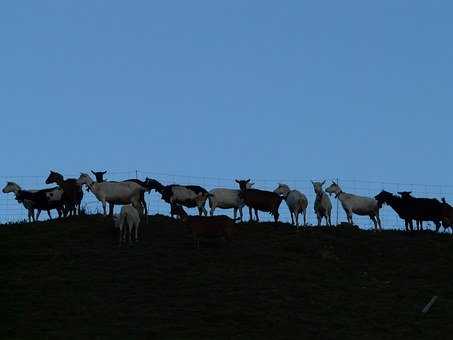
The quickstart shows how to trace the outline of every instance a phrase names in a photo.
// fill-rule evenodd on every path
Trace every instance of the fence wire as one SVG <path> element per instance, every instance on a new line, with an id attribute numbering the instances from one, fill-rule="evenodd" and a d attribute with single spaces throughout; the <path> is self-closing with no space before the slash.
<path id="1" fill-rule="evenodd" d="M 372 197 L 384 190 L 395 193 L 399 191 L 411 191 L 414 196 L 435 198 L 439 199 L 443 197 L 449 202 L 453 202 L 453 186 L 425 184 L 414 184 L 345 179 L 337 178 L 330 178 L 326 180 L 326 187 L 334 180 L 339 184 L 344 192 L 365 196 Z M 187 184 L 199 185 L 209 190 L 220 187 L 234 189 L 238 187 L 233 178 L 227 178 L 196 176 L 190 176 L 138 170 L 118 172 L 108 172 L 105 179 L 118 181 L 133 178 L 138 178 L 143 180 L 147 177 L 156 179 L 164 184 Z M 273 191 L 281 182 L 289 185 L 291 189 L 296 189 L 302 192 L 307 196 L 309 203 L 307 211 L 307 220 L 310 225 L 316 225 L 317 221 L 313 206 L 315 198 L 312 184 L 310 179 L 252 179 L 255 188 Z M 16 201 L 13 193 L 0 195 L 0 223 L 18 222 L 28 218 L 27 212 L 23 206 Z M 0 182 L 4 183 L 2 187 L 9 181 L 17 183 L 24 189 L 39 189 L 51 187 L 44 184 L 46 176 L 0 176 Z M 390 207 L 384 206 L 380 211 L 383 229 L 403 229 L 404 223 Z M 159 194 L 154 192 L 146 195 L 150 214 L 169 214 L 170 208 L 166 202 L 162 201 Z M 102 207 L 92 193 L 85 191 L 82 206 L 88 213 L 97 213 L 102 211 Z M 346 215 L 340 203 L 332 196 L 332 223 L 337 224 L 346 221 Z M 368 217 L 354 215 L 354 223 L 365 229 L 373 228 L 373 224 Z M 284 222 L 291 222 L 290 213 L 284 201 L 280 208 L 280 219 Z M 267 221 L 273 220 L 271 215 L 259 212 L 260 220 Z M 226 210 L 216 209 L 215 214 L 226 214 L 232 216 L 232 210 Z M 248 209 L 244 208 L 244 218 L 248 221 Z M 48 219 L 45 212 L 40 215 L 41 220 Z M 69 174 L 64 177 L 78 177 L 78 174 Z M 427 227 L 434 228 L 433 223 L 425 223 Z M 194 209 L 189 209 L 189 213 L 194 214 L 198 212 Z M 52 216 L 56 218 L 56 212 L 52 211 Z M 209 211 L 209 204 L 205 206 Z"/>

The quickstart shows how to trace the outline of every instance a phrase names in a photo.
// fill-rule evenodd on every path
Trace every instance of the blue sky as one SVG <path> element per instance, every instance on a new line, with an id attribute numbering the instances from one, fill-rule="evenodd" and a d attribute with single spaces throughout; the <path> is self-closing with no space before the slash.
<path id="1" fill-rule="evenodd" d="M 0 175 L 46 175 L 51 168 L 73 174 L 93 168 L 117 171 L 138 169 L 196 176 L 270 178 L 349 178 L 453 185 L 452 134 L 453 46 L 451 42 L 453 3 L 446 1 L 226 1 L 63 1 L 6 1 L 0 5 L 0 93 L 2 169 Z"/>

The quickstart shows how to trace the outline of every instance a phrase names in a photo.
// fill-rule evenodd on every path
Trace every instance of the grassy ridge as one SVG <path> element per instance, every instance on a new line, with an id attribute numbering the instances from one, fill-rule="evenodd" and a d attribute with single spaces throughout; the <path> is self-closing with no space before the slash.
<path id="1" fill-rule="evenodd" d="M 110 220 L 94 216 L 31 224 L 19 224 L 0 228 L 0 305 L 2 310 L 0 338 L 82 338 L 133 338 L 208 339 L 298 338 L 331 339 L 352 338 L 373 339 L 411 339 L 448 338 L 453 330 L 448 312 L 453 310 L 453 239 L 451 235 L 440 235 L 429 232 L 409 234 L 393 231 L 377 233 L 346 228 L 312 228 L 296 231 L 286 224 L 239 224 L 235 241 L 229 247 L 220 240 L 201 244 L 201 250 L 193 249 L 191 235 L 185 227 L 169 218 L 159 215 L 150 218 L 150 224 L 144 228 L 144 241 L 133 246 L 119 248 L 116 243 L 116 235 Z M 427 316 L 421 316 L 421 310 L 434 294 L 440 297 Z"/>

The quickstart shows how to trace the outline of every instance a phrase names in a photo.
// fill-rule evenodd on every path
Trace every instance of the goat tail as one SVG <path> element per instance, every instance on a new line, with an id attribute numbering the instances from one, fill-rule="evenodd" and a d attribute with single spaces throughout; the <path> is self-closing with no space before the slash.
<path id="1" fill-rule="evenodd" d="M 126 213 L 124 214 L 120 214 L 120 215 L 116 222 L 116 227 L 121 229 L 124 224 L 126 217 L 127 214 Z"/>
<path id="2" fill-rule="evenodd" d="M 299 204 L 302 209 L 303 210 L 304 210 L 308 207 L 308 203 L 306 199 L 302 198 L 298 200 L 299 202 Z"/>

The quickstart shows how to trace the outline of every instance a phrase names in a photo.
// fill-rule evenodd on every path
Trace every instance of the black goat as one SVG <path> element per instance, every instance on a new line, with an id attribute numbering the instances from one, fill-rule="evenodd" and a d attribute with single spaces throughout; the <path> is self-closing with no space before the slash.
<path id="1" fill-rule="evenodd" d="M 417 223 L 417 229 L 423 230 L 423 221 L 433 221 L 436 227 L 436 231 L 438 231 L 441 225 L 442 215 L 442 204 L 437 199 L 427 198 L 417 198 L 412 196 L 410 192 L 398 192 L 401 196 L 404 202 L 412 206 L 414 213 L 413 217 Z"/>
<path id="2" fill-rule="evenodd" d="M 384 204 L 386 204 L 393 208 L 395 211 L 405 222 L 406 231 L 413 230 L 413 219 L 417 222 L 418 227 L 422 228 L 423 221 L 433 221 L 436 226 L 436 232 L 440 227 L 440 222 L 442 219 L 443 206 L 437 199 L 419 198 L 412 197 L 410 192 L 399 192 L 401 197 L 386 191 L 382 191 L 374 197 L 377 200 L 380 207 Z"/>
<path id="3" fill-rule="evenodd" d="M 50 189 L 45 189 L 31 192 L 26 190 L 20 190 L 17 192 L 16 199 L 19 203 L 23 203 L 24 200 L 28 201 L 31 205 L 33 209 L 38 209 L 38 214 L 36 219 L 38 219 L 41 210 L 46 210 L 50 219 L 51 217 L 50 210 L 56 209 L 60 218 L 64 209 L 64 205 L 62 200 L 55 200 L 51 199 L 51 195 L 53 195 L 56 188 L 52 188 Z"/>
<path id="4" fill-rule="evenodd" d="M 276 223 L 278 222 L 279 216 L 279 207 L 283 199 L 281 196 L 273 192 L 250 188 L 247 188 L 247 183 L 249 183 L 250 179 L 246 180 L 235 180 L 239 185 L 241 191 L 240 196 L 244 201 L 245 205 L 249 208 L 250 220 L 251 222 L 253 220 L 252 215 L 252 209 L 255 209 L 256 220 L 259 222 L 258 211 L 268 212 L 272 214 Z"/>

